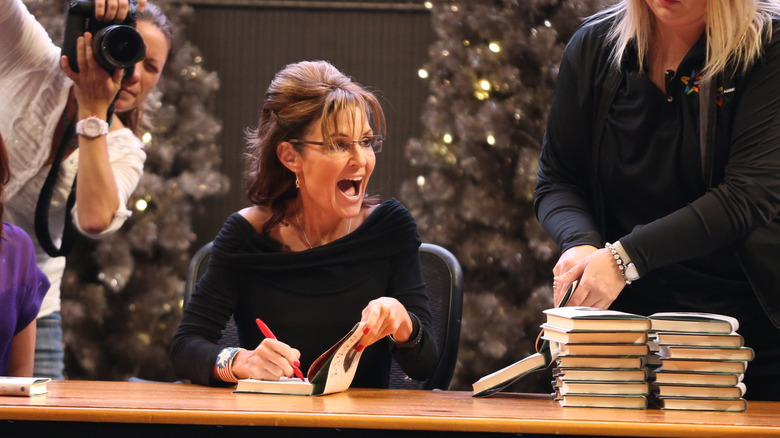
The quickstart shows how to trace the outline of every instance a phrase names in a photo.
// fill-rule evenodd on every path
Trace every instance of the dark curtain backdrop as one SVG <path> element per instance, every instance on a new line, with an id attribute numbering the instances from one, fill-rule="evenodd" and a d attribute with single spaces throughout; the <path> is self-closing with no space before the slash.
<path id="1" fill-rule="evenodd" d="M 388 137 L 369 185 L 369 191 L 386 199 L 399 196 L 401 183 L 410 177 L 412 171 L 403 152 L 408 139 L 421 135 L 420 111 L 428 93 L 428 82 L 418 76 L 418 70 L 428 59 L 428 48 L 435 39 L 430 13 L 421 2 L 358 2 L 225 0 L 199 1 L 184 1 L 194 8 L 194 22 L 188 36 L 202 51 L 205 68 L 216 71 L 220 80 L 214 111 L 224 125 L 219 140 L 223 153 L 223 171 L 231 180 L 231 189 L 226 196 L 210 200 L 194 220 L 197 239 L 194 249 L 212 239 L 228 215 L 246 205 L 242 184 L 243 163 L 241 158 L 246 128 L 256 126 L 265 90 L 275 74 L 287 64 L 303 60 L 326 59 L 358 82 L 378 91 L 388 118 Z"/>

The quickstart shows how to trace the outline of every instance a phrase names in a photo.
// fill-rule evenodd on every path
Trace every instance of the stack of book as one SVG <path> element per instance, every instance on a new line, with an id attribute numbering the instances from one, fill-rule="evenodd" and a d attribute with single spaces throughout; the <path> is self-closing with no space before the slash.
<path id="1" fill-rule="evenodd" d="M 560 307 L 544 311 L 547 317 L 542 337 L 549 342 L 555 367 L 553 371 L 555 397 L 562 406 L 627 408 L 646 409 L 648 390 L 646 360 L 648 353 L 648 333 L 650 322 L 647 317 L 623 312 L 585 307 Z"/>
<path id="2" fill-rule="evenodd" d="M 651 327 L 651 342 L 657 345 L 656 355 L 660 360 L 660 366 L 651 371 L 652 402 L 663 409 L 672 410 L 743 411 L 748 407 L 744 397 L 746 389 L 742 379 L 748 363 L 754 356 L 754 350 L 745 346 L 742 336 L 737 333 L 738 321 L 734 318 L 724 315 L 689 312 L 667 312 L 650 315 Z"/>

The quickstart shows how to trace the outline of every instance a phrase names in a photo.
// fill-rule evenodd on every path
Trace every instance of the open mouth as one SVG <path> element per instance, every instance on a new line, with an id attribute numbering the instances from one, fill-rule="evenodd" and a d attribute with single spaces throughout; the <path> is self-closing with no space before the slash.
<path id="1" fill-rule="evenodd" d="M 340 180 L 337 184 L 338 189 L 348 197 L 355 197 L 359 194 L 360 190 L 360 184 L 362 183 L 363 177 L 356 177 Z"/>

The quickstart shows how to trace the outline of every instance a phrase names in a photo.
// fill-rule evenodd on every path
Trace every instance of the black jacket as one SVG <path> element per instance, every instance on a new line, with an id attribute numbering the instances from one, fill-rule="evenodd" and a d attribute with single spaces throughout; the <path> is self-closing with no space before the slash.
<path id="1" fill-rule="evenodd" d="M 535 204 L 537 217 L 562 250 L 585 244 L 601 247 L 606 241 L 619 239 L 642 275 L 664 265 L 701 256 L 722 247 L 731 246 L 763 308 L 774 324 L 780 328 L 780 118 L 780 37 L 776 29 L 762 56 L 746 74 L 716 79 L 719 104 L 713 112 L 713 140 L 707 144 L 704 156 L 703 176 L 709 189 L 689 205 L 647 224 L 639 224 L 626 236 L 614 236 L 606 229 L 600 183 L 597 170 L 603 129 L 612 100 L 625 72 L 612 67 L 609 57 L 611 49 L 605 37 L 609 22 L 596 25 L 586 25 L 577 31 L 567 46 L 561 65 L 540 158 Z M 626 62 L 636 62 L 629 53 Z"/>

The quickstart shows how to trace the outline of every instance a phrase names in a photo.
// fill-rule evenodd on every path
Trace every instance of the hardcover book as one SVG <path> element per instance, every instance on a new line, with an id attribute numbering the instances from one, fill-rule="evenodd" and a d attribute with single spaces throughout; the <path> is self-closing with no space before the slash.
<path id="1" fill-rule="evenodd" d="M 614 357 L 592 356 L 566 356 L 557 358 L 558 367 L 565 368 L 628 368 L 638 369 L 645 366 L 646 362 L 646 357 Z"/>
<path id="2" fill-rule="evenodd" d="M 647 382 L 612 382 L 590 381 L 561 381 L 556 383 L 556 387 L 558 388 L 560 395 L 575 394 L 583 395 L 588 394 L 619 395 L 649 395 L 649 386 Z"/>
<path id="3" fill-rule="evenodd" d="M 658 332 L 681 332 L 698 333 L 729 334 L 738 330 L 739 324 L 735 318 L 729 316 L 709 313 L 691 312 L 660 312 L 649 316 L 651 324 L 651 331 Z"/>
<path id="4" fill-rule="evenodd" d="M 673 397 L 704 398 L 740 398 L 744 396 L 746 391 L 746 387 L 743 382 L 733 386 L 712 386 L 690 385 L 653 385 L 653 388 L 657 393 L 660 398 Z"/>
<path id="5" fill-rule="evenodd" d="M 494 372 L 484 376 L 472 384 L 473 392 L 473 397 L 486 397 L 502 390 L 521 378 L 533 372 L 549 367 L 555 359 L 557 354 L 551 350 L 551 343 L 541 337 L 541 331 L 536 344 L 537 352 L 516 362 Z M 574 280 L 567 290 L 561 302 L 562 306 L 566 304 L 577 286 L 578 282 Z"/>
<path id="6" fill-rule="evenodd" d="M 727 361 L 705 360 L 673 359 L 662 359 L 662 365 L 665 370 L 672 371 L 707 372 L 713 372 L 739 374 L 744 373 L 747 368 L 747 362 L 743 361 Z"/>
<path id="7" fill-rule="evenodd" d="M 646 369 L 599 368 L 563 368 L 557 367 L 553 369 L 553 377 L 560 378 L 561 381 L 596 381 L 609 382 L 613 381 L 624 382 L 632 381 L 645 382 L 647 379 L 648 373 Z"/>
<path id="8" fill-rule="evenodd" d="M 626 396 L 604 395 L 583 395 L 567 394 L 559 397 L 558 401 L 561 406 L 568 407 L 612 408 L 635 409 L 645 409 L 647 406 L 647 400 L 645 396 L 640 395 Z"/>
<path id="9" fill-rule="evenodd" d="M 552 343 L 550 348 L 557 352 L 559 357 L 570 356 L 596 356 L 619 357 L 646 357 L 649 352 L 647 344 L 566 344 Z"/>
<path id="10" fill-rule="evenodd" d="M 28 377 L 22 377 L 0 376 L 0 396 L 32 396 L 48 393 L 46 385 L 52 379 L 48 378 Z"/>
<path id="11" fill-rule="evenodd" d="M 546 351 L 535 353 L 508 366 L 485 376 L 472 384 L 474 397 L 485 397 L 500 391 L 524 376 L 532 372 L 543 369 L 550 365 L 551 361 L 549 347 L 546 346 Z"/>
<path id="12" fill-rule="evenodd" d="M 648 336 L 646 332 L 636 331 L 615 331 L 603 332 L 585 331 L 585 332 L 562 328 L 544 323 L 542 327 L 544 331 L 543 338 L 552 341 L 569 344 L 645 344 L 648 340 Z"/>
<path id="13" fill-rule="evenodd" d="M 307 378 L 303 380 L 296 378 L 284 378 L 279 381 L 251 379 L 239 379 L 235 392 L 301 395 L 321 395 L 344 391 L 348 389 L 354 377 L 362 353 L 355 350 L 363 334 L 366 322 L 359 322 L 343 338 L 314 361 L 307 371 Z"/>
<path id="14" fill-rule="evenodd" d="M 747 401 L 742 398 L 723 399 L 709 398 L 664 397 L 655 397 L 654 404 L 665 410 L 687 410 L 710 411 L 741 412 L 747 410 Z"/>
<path id="15" fill-rule="evenodd" d="M 740 383 L 743 378 L 744 374 L 718 373 L 679 372 L 667 371 L 662 367 L 654 371 L 654 380 L 657 384 L 672 385 L 684 385 L 691 386 L 695 385 L 716 386 L 734 386 Z"/>
<path id="16" fill-rule="evenodd" d="M 660 345 L 658 355 L 663 359 L 687 359 L 710 360 L 739 361 L 749 361 L 753 359 L 755 354 L 753 349 L 749 347 L 729 348 L 706 347 L 690 346 L 670 346 Z"/>
<path id="17" fill-rule="evenodd" d="M 704 346 L 717 347 L 736 348 L 744 346 L 744 340 L 742 336 L 735 332 L 728 334 L 708 334 L 686 333 L 664 332 L 658 332 L 655 336 L 657 345 L 682 346 Z"/>
<path id="18" fill-rule="evenodd" d="M 574 306 L 572 307 L 560 307 L 544 310 L 547 317 L 547 324 L 567 329 L 590 331 L 636 331 L 645 332 L 650 329 L 650 321 L 647 317 L 608 309 L 599 309 L 590 307 Z"/>

